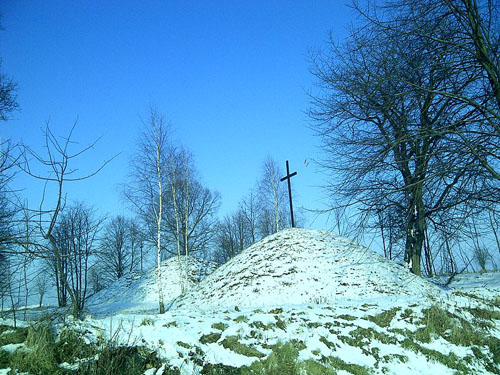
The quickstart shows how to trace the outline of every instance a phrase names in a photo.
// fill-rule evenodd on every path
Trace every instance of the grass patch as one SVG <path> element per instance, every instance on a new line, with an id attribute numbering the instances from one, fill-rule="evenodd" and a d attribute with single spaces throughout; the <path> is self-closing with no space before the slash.
<path id="1" fill-rule="evenodd" d="M 120 347 L 106 346 L 99 354 L 99 358 L 95 361 L 88 363 L 79 371 L 79 375 L 116 375 L 120 374 L 135 375 L 142 375 L 147 369 L 160 367 L 161 363 L 155 352 L 141 347 Z M 169 369 L 163 374 L 180 374 L 180 371 L 176 369 Z"/>
<path id="2" fill-rule="evenodd" d="M 140 326 L 150 326 L 154 325 L 154 322 L 152 318 L 145 317 L 145 319 L 144 317 L 142 321 L 141 320 Z"/>
<path id="3" fill-rule="evenodd" d="M 216 322 L 218 323 L 213 323 L 211 326 L 211 328 L 216 329 L 222 331 L 223 331 L 228 328 L 228 325 L 224 323 L 220 322 Z"/>
<path id="4" fill-rule="evenodd" d="M 454 369 L 458 371 L 462 374 L 472 374 L 466 364 L 467 357 L 463 359 L 461 359 L 456 355 L 452 352 L 447 355 L 432 349 L 425 348 L 410 339 L 406 339 L 402 342 L 401 346 L 406 349 L 414 351 L 416 353 L 422 353 L 428 360 L 437 362 L 441 363 L 449 368 Z"/>
<path id="5" fill-rule="evenodd" d="M 319 340 L 322 343 L 330 349 L 335 349 L 335 344 L 327 340 L 325 337 L 321 336 Z"/>
<path id="6" fill-rule="evenodd" d="M 191 345 L 188 344 L 181 341 L 177 341 L 176 343 L 177 345 L 186 349 L 191 349 Z"/>
<path id="7" fill-rule="evenodd" d="M 276 324 L 276 326 L 280 329 L 284 331 L 286 331 L 286 322 L 279 317 L 280 316 L 275 316 Z"/>
<path id="8" fill-rule="evenodd" d="M 338 357 L 323 357 L 322 362 L 331 367 L 335 369 L 346 371 L 354 375 L 368 375 L 372 372 L 366 367 L 351 363 L 347 363 Z"/>
<path id="9" fill-rule="evenodd" d="M 399 307 L 396 307 L 389 310 L 383 312 L 374 316 L 370 315 L 367 316 L 367 319 L 373 322 L 379 326 L 382 327 L 389 327 L 391 322 L 395 316 L 396 314 L 400 309 Z"/>
<path id="10" fill-rule="evenodd" d="M 496 296 L 492 301 L 493 306 L 498 307 L 496 308 L 500 308 L 500 296 Z"/>
<path id="11" fill-rule="evenodd" d="M 253 357 L 262 358 L 266 356 L 256 349 L 250 346 L 240 343 L 237 336 L 228 336 L 220 343 L 223 347 L 232 351 L 239 354 L 249 357 Z"/>
<path id="12" fill-rule="evenodd" d="M 203 375 L 241 375 L 242 373 L 242 369 L 231 366 L 229 366 L 221 364 L 212 364 L 208 363 L 210 364 L 205 364 L 200 372 Z"/>
<path id="13" fill-rule="evenodd" d="M 491 309 L 485 309 L 477 307 L 473 308 L 465 308 L 465 311 L 466 310 L 472 314 L 475 318 L 485 320 L 500 320 L 500 311 L 498 311 Z"/>
<path id="14" fill-rule="evenodd" d="M 26 372 L 33 375 L 58 374 L 64 374 L 63 370 L 59 368 L 56 355 L 55 336 L 51 325 L 46 321 L 41 321 L 34 325 L 29 327 L 27 336 L 25 342 L 26 350 L 18 350 L 10 356 L 10 367 L 14 368 L 19 372 Z"/>
<path id="15" fill-rule="evenodd" d="M 0 346 L 11 344 L 17 344 L 22 343 L 26 340 L 28 333 L 28 328 L 22 327 L 14 328 L 7 326 L 2 327 L 9 327 L 6 329 L 4 328 L 2 334 L 0 334 Z"/>
<path id="16" fill-rule="evenodd" d="M 212 332 L 212 333 L 201 336 L 200 341 L 200 343 L 205 344 L 214 343 L 218 341 L 221 338 L 221 334 L 217 332 Z"/>
<path id="17" fill-rule="evenodd" d="M 401 313 L 401 319 L 405 320 L 411 318 L 413 318 L 414 311 L 412 309 L 408 308 Z"/>
<path id="18" fill-rule="evenodd" d="M 272 330 L 275 325 L 271 323 L 267 324 L 265 324 L 260 321 L 254 321 L 249 324 L 250 327 L 261 330 Z"/>
<path id="19" fill-rule="evenodd" d="M 280 307 L 280 308 L 271 309 L 269 312 L 271 314 L 282 314 L 283 312 L 283 308 Z"/>
<path id="20" fill-rule="evenodd" d="M 163 325 L 164 327 L 169 328 L 174 327 L 178 327 L 177 322 L 175 321 L 171 321 L 173 322 L 169 322 Z"/>
<path id="21" fill-rule="evenodd" d="M 247 322 L 248 322 L 248 318 L 246 316 L 242 315 L 239 316 L 234 319 L 234 320 L 236 323 Z"/>
<path id="22" fill-rule="evenodd" d="M 337 317 L 339 319 L 341 319 L 349 321 L 353 321 L 359 319 L 351 315 L 346 314 L 342 314 Z"/>
<path id="23" fill-rule="evenodd" d="M 268 375 L 292 375 L 299 374 L 299 365 L 297 360 L 299 351 L 291 342 L 284 344 L 278 343 L 274 348 L 271 354 L 264 360 L 255 362 L 249 367 L 242 369 L 242 374 L 247 375 L 259 375 L 263 374 Z"/>
<path id="24" fill-rule="evenodd" d="M 0 335 L 1 335 L 6 331 L 14 329 L 14 328 L 8 325 L 0 324 Z"/>
<path id="25" fill-rule="evenodd" d="M 96 354 L 97 350 L 93 345 L 87 344 L 83 338 L 82 334 L 70 329 L 64 329 L 59 335 L 59 341 L 55 344 L 56 358 L 59 363 L 65 362 L 70 363 L 74 363 L 76 359 L 84 359 L 92 357 Z"/>
<path id="26" fill-rule="evenodd" d="M 0 350 L 0 369 L 7 368 L 9 367 L 10 360 L 10 356 L 9 353 L 1 349 Z"/>

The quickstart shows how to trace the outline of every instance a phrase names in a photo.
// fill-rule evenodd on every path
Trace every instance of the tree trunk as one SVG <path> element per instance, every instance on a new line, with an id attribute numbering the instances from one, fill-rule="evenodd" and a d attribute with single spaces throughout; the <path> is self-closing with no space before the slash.
<path id="1" fill-rule="evenodd" d="M 425 224 L 425 208 L 423 202 L 422 187 L 422 183 L 417 183 L 413 189 L 409 207 L 409 217 L 406 236 L 405 257 L 405 261 L 407 262 L 412 273 L 419 276 L 421 275 L 421 257 L 424 240 Z"/>
<path id="2" fill-rule="evenodd" d="M 157 212 L 157 273 L 157 277 L 159 296 L 159 313 L 163 314 L 165 311 L 162 288 L 161 265 L 161 232 L 162 210 L 162 187 L 161 180 L 160 157 L 160 149 L 159 144 L 156 145 L 157 161 L 157 171 L 159 202 L 159 208 Z"/>
<path id="3" fill-rule="evenodd" d="M 185 290 L 189 289 L 188 274 L 188 235 L 189 213 L 189 172 L 187 158 L 185 158 L 185 195 L 186 193 L 185 202 L 185 218 L 184 216 L 185 222 L 184 241 L 185 251 Z"/>

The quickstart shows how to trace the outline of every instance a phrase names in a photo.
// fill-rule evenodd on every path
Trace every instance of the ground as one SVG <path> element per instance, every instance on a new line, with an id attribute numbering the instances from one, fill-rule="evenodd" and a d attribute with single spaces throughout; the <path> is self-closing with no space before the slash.
<path id="1" fill-rule="evenodd" d="M 439 374 L 500 374 L 500 273 L 465 274 L 457 276 L 446 289 L 410 274 L 402 267 L 381 257 L 367 249 L 321 231 L 285 230 L 251 247 L 197 284 L 193 282 L 188 293 L 172 298 L 171 308 L 164 314 L 155 314 L 151 300 L 143 293 L 154 293 L 154 284 L 147 275 L 122 287 L 117 284 L 92 300 L 86 318 L 81 321 L 66 317 L 54 321 L 53 326 L 59 350 L 66 348 L 67 337 L 76 340 L 72 335 L 61 336 L 61 332 L 75 331 L 83 350 L 54 356 L 64 358 L 67 373 L 77 373 L 78 363 L 95 363 L 97 356 L 104 367 L 107 350 L 123 347 L 138 348 L 132 353 L 121 353 L 128 358 L 143 358 L 134 362 L 138 375 L 185 374 Z M 0 320 L 0 353 L 4 353 L 3 367 L 17 364 L 11 359 L 19 352 L 40 350 L 40 345 L 30 344 L 30 332 L 39 332 L 32 328 L 11 329 L 12 320 Z M 173 283 L 179 270 L 173 261 L 164 264 L 164 273 Z M 141 295 L 142 302 L 112 298 L 109 293 L 116 295 Z M 206 267 L 201 263 L 192 262 L 192 274 L 199 274 L 196 269 Z"/>

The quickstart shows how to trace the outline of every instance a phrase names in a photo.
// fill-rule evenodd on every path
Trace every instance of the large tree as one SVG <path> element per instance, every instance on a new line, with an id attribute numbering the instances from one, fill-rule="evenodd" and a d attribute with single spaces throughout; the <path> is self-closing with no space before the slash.
<path id="1" fill-rule="evenodd" d="M 313 72 L 318 79 L 319 89 L 313 96 L 313 105 L 310 114 L 315 121 L 316 130 L 322 138 L 327 157 L 323 164 L 333 174 L 332 191 L 338 198 L 337 205 L 356 205 L 372 222 L 387 223 L 389 212 L 396 212 L 403 223 L 404 257 L 413 273 L 420 275 L 422 255 L 426 233 L 430 224 L 437 230 L 448 230 L 450 222 L 465 219 L 454 211 L 453 215 L 445 215 L 458 206 L 465 207 L 483 192 L 485 180 L 479 171 L 478 161 L 456 145 L 463 131 L 478 119 L 476 112 L 455 98 L 469 94 L 471 88 L 463 83 L 467 76 L 450 68 L 454 62 L 447 45 L 410 33 L 405 33 L 369 20 L 360 27 L 352 30 L 347 42 L 339 46 L 332 41 L 326 54 L 319 53 L 314 59 Z M 439 40 L 448 38 L 450 31 L 446 20 L 428 18 L 419 26 Z M 397 22 L 401 15 L 394 10 L 386 16 Z M 445 97 L 437 93 L 446 89 L 454 94 Z M 470 214 L 470 210 L 463 208 L 461 212 Z"/>

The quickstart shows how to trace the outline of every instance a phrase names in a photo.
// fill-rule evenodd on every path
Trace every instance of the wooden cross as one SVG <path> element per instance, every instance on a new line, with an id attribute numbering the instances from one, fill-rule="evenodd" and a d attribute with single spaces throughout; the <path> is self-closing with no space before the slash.
<path id="1" fill-rule="evenodd" d="M 290 174 L 289 169 L 289 163 L 287 159 L 286 164 L 286 169 L 287 175 L 279 180 L 282 182 L 286 180 L 288 181 L 288 188 L 289 196 L 290 208 L 291 220 L 291 224 L 292 228 L 295 227 L 293 212 L 292 196 L 291 189 L 291 184 L 290 179 L 298 173 L 294 172 Z"/>

